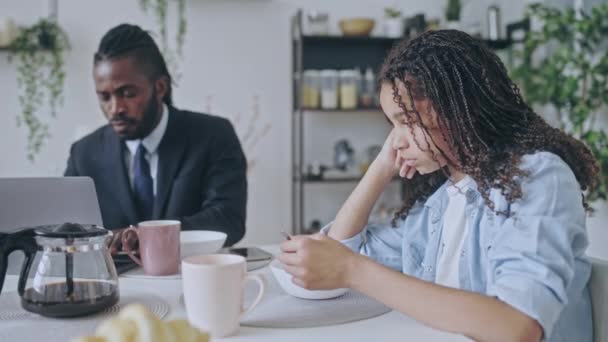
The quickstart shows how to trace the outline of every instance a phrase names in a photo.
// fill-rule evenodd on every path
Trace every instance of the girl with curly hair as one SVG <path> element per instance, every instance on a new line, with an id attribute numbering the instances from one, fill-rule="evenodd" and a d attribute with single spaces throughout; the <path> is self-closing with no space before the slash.
<path id="1" fill-rule="evenodd" d="M 380 98 L 383 111 L 393 127 L 381 151 L 332 223 L 313 236 L 296 236 L 282 243 L 280 259 L 296 284 L 309 289 L 353 288 L 429 326 L 482 341 L 592 341 L 591 309 L 588 287 L 591 266 L 585 255 L 588 242 L 585 223 L 587 205 L 584 194 L 593 188 L 599 171 L 597 162 L 588 148 L 578 140 L 549 125 L 526 104 L 499 58 L 479 41 L 459 30 L 429 31 L 414 39 L 397 44 L 388 55 L 380 72 Z M 369 215 L 377 199 L 396 173 L 403 177 L 405 193 L 403 206 L 387 224 L 368 224 Z"/>

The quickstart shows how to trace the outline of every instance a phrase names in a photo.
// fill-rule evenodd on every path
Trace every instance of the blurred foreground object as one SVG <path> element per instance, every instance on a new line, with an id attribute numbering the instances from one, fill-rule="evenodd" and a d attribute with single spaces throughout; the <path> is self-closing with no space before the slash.
<path id="1" fill-rule="evenodd" d="M 72 342 L 209 342 L 209 334 L 200 331 L 189 324 L 187 320 L 175 320 L 164 322 L 159 319 L 147 308 L 143 305 L 139 304 L 132 304 L 125 307 L 116 317 L 110 318 L 104 321 L 98 326 L 94 336 L 90 336 L 80 337 L 72 340 Z"/>

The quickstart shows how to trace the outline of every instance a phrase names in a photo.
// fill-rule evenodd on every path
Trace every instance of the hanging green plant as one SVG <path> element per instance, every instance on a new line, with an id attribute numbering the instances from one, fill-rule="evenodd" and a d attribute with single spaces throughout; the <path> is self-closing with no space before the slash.
<path id="1" fill-rule="evenodd" d="M 56 23 L 46 19 L 42 19 L 34 25 L 21 29 L 20 33 L 9 47 L 9 62 L 17 58 L 17 80 L 21 93 L 19 97 L 21 112 L 17 117 L 18 128 L 25 124 L 28 130 L 27 157 L 32 162 L 49 136 L 48 125 L 39 115 L 39 111 L 44 104 L 48 103 L 52 117 L 56 117 L 57 107 L 64 101 L 62 96 L 65 78 L 64 61 L 64 54 L 70 47 L 67 35 Z"/>
<path id="2" fill-rule="evenodd" d="M 385 17 L 388 18 L 397 18 L 401 17 L 401 12 L 398 8 L 394 7 L 385 7 L 384 9 Z"/>
<path id="3" fill-rule="evenodd" d="M 541 29 L 528 32 L 521 51 L 515 51 L 520 65 L 513 70 L 513 77 L 518 81 L 528 102 L 537 105 L 549 105 L 556 110 L 561 128 L 586 143 L 599 161 L 602 171 L 599 176 L 597 190 L 589 195 L 589 200 L 608 199 L 608 130 L 597 126 L 598 117 L 608 117 L 608 51 L 605 47 L 608 40 L 608 4 L 604 3 L 593 8 L 588 12 L 577 13 L 571 8 L 563 10 L 539 4 L 531 5 L 527 11 L 528 17 L 542 24 Z"/>
<path id="4" fill-rule="evenodd" d="M 448 0 L 447 6 L 446 9 L 446 20 L 449 21 L 459 21 L 460 19 L 461 4 L 460 0 Z"/>
<path id="5" fill-rule="evenodd" d="M 155 15 L 161 41 L 161 46 L 163 53 L 168 58 L 174 54 L 169 48 L 167 28 L 167 15 L 169 7 L 168 0 L 139 0 L 140 6 L 144 12 L 148 12 L 148 10 L 152 9 Z M 176 0 L 177 5 L 178 25 L 176 36 L 176 54 L 181 57 L 183 53 L 183 47 L 187 26 L 185 14 L 185 0 Z"/>

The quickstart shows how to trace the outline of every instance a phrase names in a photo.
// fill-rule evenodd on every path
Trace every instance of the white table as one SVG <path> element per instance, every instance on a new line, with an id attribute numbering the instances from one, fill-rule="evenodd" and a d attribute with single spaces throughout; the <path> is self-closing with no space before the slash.
<path id="1" fill-rule="evenodd" d="M 442 341 L 470 341 L 465 337 L 441 332 L 425 326 L 397 312 L 393 311 L 375 318 L 356 322 L 338 325 L 312 328 L 288 329 L 276 329 L 245 327 L 241 327 L 237 335 L 222 339 L 214 339 L 213 341 L 248 342 L 285 342 L 312 342 L 335 341 L 339 339 L 343 341 L 389 342 L 394 341 L 423 341 L 427 342 Z M 156 294 L 169 303 L 171 310 L 165 319 L 186 318 L 185 308 L 180 304 L 179 298 L 182 292 L 181 280 L 157 280 L 121 277 L 119 283 L 121 294 L 143 292 Z M 4 291 L 12 291 L 16 289 L 18 277 L 14 275 L 6 275 Z M 8 323 L 0 322 L 0 336 L 7 336 L 10 332 L 6 327 Z M 263 246 L 263 248 L 273 253 L 277 251 L 277 246 Z M 63 326 L 73 324 L 68 320 L 62 320 L 57 323 Z M 45 342 L 52 342 L 48 338 Z M 0 337 L 3 342 L 4 338 Z"/>

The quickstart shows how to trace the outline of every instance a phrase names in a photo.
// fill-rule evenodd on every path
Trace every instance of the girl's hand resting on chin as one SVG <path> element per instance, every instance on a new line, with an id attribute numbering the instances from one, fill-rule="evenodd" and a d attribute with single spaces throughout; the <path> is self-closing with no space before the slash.
<path id="1" fill-rule="evenodd" d="M 410 179 L 415 175 L 416 169 L 413 164 L 413 161 L 407 160 L 401 156 L 394 140 L 395 134 L 395 129 L 393 128 L 385 141 L 381 151 L 375 159 L 373 164 L 377 165 L 385 174 L 390 175 L 391 179 L 395 174 L 399 174 L 400 177 Z"/>

